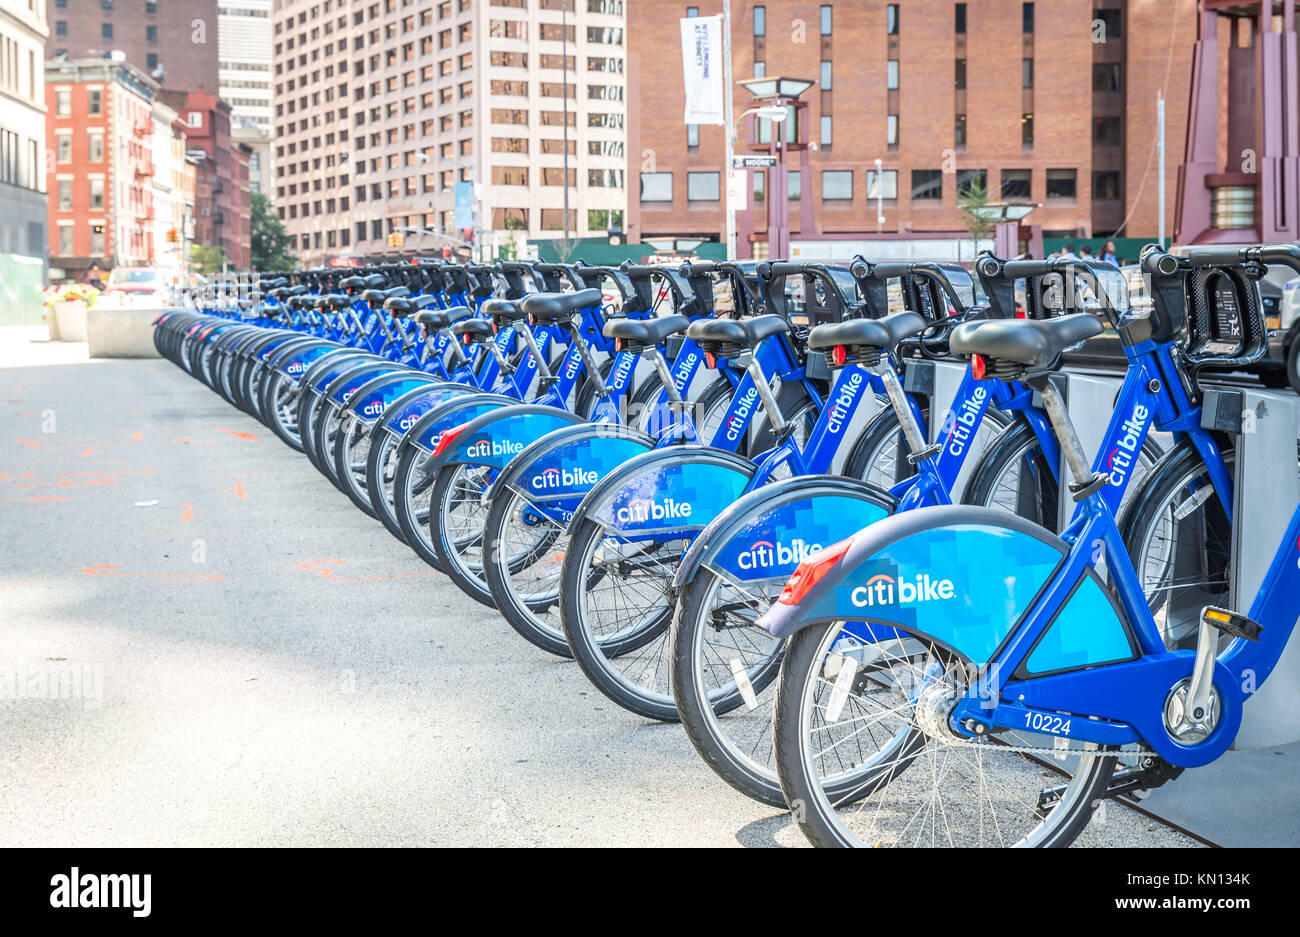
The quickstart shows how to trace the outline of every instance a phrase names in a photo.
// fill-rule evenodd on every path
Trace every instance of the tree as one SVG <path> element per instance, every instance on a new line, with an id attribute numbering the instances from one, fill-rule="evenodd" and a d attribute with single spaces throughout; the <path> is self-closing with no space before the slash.
<path id="1" fill-rule="evenodd" d="M 227 262 L 227 257 L 224 250 L 221 246 L 194 243 L 190 247 L 190 259 L 194 271 L 205 276 L 222 272 L 224 266 Z"/>
<path id="2" fill-rule="evenodd" d="M 995 219 L 983 216 L 981 210 L 990 204 L 991 200 L 987 182 L 980 174 L 972 173 L 964 182 L 959 178 L 958 184 L 958 206 L 963 214 L 963 223 L 972 239 L 975 253 L 979 251 L 979 241 L 989 238 L 993 234 L 996 224 Z"/>
<path id="3" fill-rule="evenodd" d="M 277 214 L 272 207 L 268 196 L 259 193 L 252 195 L 251 220 L 251 262 L 253 268 L 262 271 L 272 271 L 292 269 L 296 264 L 296 259 L 288 249 L 289 236 Z"/>

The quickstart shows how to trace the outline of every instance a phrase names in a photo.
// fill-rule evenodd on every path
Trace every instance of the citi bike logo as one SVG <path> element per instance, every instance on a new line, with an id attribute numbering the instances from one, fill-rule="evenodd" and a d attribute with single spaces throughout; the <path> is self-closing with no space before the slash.
<path id="1" fill-rule="evenodd" d="M 688 353 L 679 357 L 674 374 L 674 381 L 684 394 L 685 391 L 685 383 L 692 373 L 700 356 L 694 353 Z"/>
<path id="2" fill-rule="evenodd" d="M 578 468 L 571 470 L 552 467 L 531 478 L 530 484 L 534 490 L 540 490 L 586 486 L 593 486 L 599 479 L 599 471 Z"/>
<path id="3" fill-rule="evenodd" d="M 578 371 L 582 364 L 582 360 L 580 356 L 574 355 L 568 359 L 564 377 L 566 381 L 570 381 L 574 380 Z"/>
<path id="4" fill-rule="evenodd" d="M 635 357 L 631 355 L 625 355 L 619 363 L 618 368 L 610 376 L 608 384 L 612 386 L 619 386 L 626 380 L 628 372 L 635 363 Z"/>
<path id="5" fill-rule="evenodd" d="M 737 403 L 735 411 L 726 424 L 727 428 L 726 439 L 733 442 L 737 440 L 743 431 L 745 423 L 753 409 L 758 396 L 758 389 L 752 385 L 748 392 Z"/>
<path id="6" fill-rule="evenodd" d="M 472 458 L 500 456 L 512 456 L 518 454 L 524 447 L 522 443 L 516 443 L 509 440 L 481 440 L 468 445 L 466 449 L 466 456 Z"/>
<path id="7" fill-rule="evenodd" d="M 1140 439 L 1150 414 L 1149 409 L 1140 404 L 1136 404 L 1131 415 L 1121 426 L 1121 434 L 1116 447 L 1108 456 L 1109 473 L 1112 485 L 1119 486 L 1124 484 L 1135 460 L 1140 444 Z"/>
<path id="8" fill-rule="evenodd" d="M 382 414 L 384 410 L 384 404 L 380 401 L 371 401 L 362 408 L 363 415 L 372 417 L 376 417 Z"/>
<path id="9" fill-rule="evenodd" d="M 831 434 L 839 434 L 850 409 L 853 405 L 861 388 L 865 381 L 860 371 L 854 369 L 845 385 L 837 394 L 831 405 L 828 416 L 828 429 Z"/>
<path id="10" fill-rule="evenodd" d="M 420 414 L 409 414 L 396 423 L 398 428 L 404 432 L 412 427 L 420 418 Z"/>
<path id="11" fill-rule="evenodd" d="M 886 574 L 880 574 L 873 577 L 865 584 L 854 589 L 849 598 L 854 606 L 861 608 L 894 605 L 911 605 L 954 598 L 955 590 L 954 585 L 950 579 L 934 579 L 928 574 L 920 574 L 910 578 L 901 577 L 897 579 Z"/>
<path id="12" fill-rule="evenodd" d="M 948 431 L 948 452 L 954 456 L 960 456 L 964 451 L 980 418 L 988 393 L 984 387 L 976 385 L 971 396 L 963 400 L 956 411 L 949 411 L 945 422 L 950 424 Z"/>
<path id="13" fill-rule="evenodd" d="M 655 501 L 644 499 L 637 499 L 629 502 L 627 506 L 618 509 L 615 515 L 616 520 L 621 523 L 638 523 L 653 520 L 673 520 L 690 518 L 693 506 L 689 503 L 680 503 L 670 497 L 661 501 Z"/>
<path id="14" fill-rule="evenodd" d="M 737 564 L 741 570 L 748 571 L 792 566 L 801 563 L 811 554 L 821 549 L 821 545 L 814 543 L 810 544 L 800 539 L 796 539 L 788 546 L 782 542 L 759 541 L 755 543 L 746 551 L 738 555 Z"/>
<path id="15" fill-rule="evenodd" d="M 306 369 L 306 365 L 301 362 L 294 362 L 289 364 L 285 372 L 290 375 L 298 375 L 304 373 Z"/>

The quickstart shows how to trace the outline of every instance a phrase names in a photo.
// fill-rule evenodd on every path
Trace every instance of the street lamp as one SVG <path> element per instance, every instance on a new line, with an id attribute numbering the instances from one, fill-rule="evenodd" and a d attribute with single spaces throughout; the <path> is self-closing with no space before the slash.
<path id="1" fill-rule="evenodd" d="M 772 184 L 767 186 L 768 234 L 769 257 L 775 259 L 787 257 L 789 250 L 788 170 L 785 161 L 786 152 L 792 146 L 802 150 L 807 146 L 798 140 L 799 130 L 797 112 L 799 98 L 817 83 L 810 80 L 796 79 L 778 75 L 755 78 L 740 82 L 758 104 L 740 116 L 755 112 L 761 119 L 772 121 L 774 127 L 769 144 L 769 153 L 777 159 L 769 178 Z M 796 117 L 794 128 L 779 132 L 780 125 L 792 116 Z M 734 139 L 735 127 L 729 129 Z"/>

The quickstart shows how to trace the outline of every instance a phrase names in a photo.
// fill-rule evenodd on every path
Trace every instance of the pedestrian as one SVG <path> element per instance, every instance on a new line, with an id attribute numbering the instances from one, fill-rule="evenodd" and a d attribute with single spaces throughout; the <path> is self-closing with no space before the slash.
<path id="1" fill-rule="evenodd" d="M 1084 244 L 1079 247 L 1079 259 L 1087 261 L 1093 259 L 1090 245 Z"/>
<path id="2" fill-rule="evenodd" d="M 92 265 L 87 274 L 87 283 L 96 289 L 101 289 L 102 285 L 102 272 L 97 263 Z"/>
<path id="3" fill-rule="evenodd" d="M 1116 246 L 1113 240 L 1108 239 L 1104 243 L 1098 256 L 1099 260 L 1110 263 L 1117 266 L 1121 265 L 1116 255 Z"/>
<path id="4" fill-rule="evenodd" d="M 1061 252 L 1057 255 L 1056 259 L 1070 261 L 1078 260 L 1079 258 L 1075 253 L 1075 248 L 1074 244 L 1070 242 L 1066 242 L 1061 248 Z"/>

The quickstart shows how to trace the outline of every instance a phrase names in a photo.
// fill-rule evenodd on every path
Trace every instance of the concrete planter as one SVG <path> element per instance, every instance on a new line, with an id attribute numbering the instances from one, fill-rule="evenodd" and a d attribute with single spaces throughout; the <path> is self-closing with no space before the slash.
<path id="1" fill-rule="evenodd" d="M 153 321 L 162 313 L 162 309 L 102 306 L 97 305 L 89 310 L 88 323 L 89 356 L 93 358 L 118 358 L 159 357 L 153 341 Z"/>
<path id="2" fill-rule="evenodd" d="M 53 303 L 53 321 L 52 339 L 57 332 L 58 340 L 68 342 L 87 341 L 87 317 L 88 311 L 85 303 L 80 301 L 66 301 Z"/>

